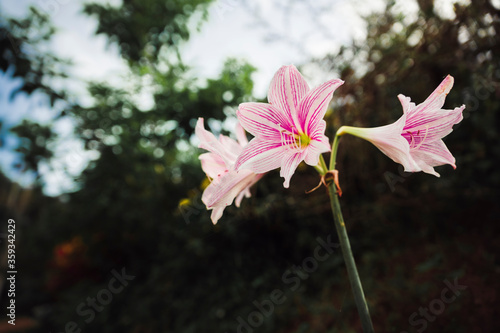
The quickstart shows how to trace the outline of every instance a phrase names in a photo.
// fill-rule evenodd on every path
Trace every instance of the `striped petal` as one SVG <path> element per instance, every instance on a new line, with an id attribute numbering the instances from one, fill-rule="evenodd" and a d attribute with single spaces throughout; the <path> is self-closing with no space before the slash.
<path id="1" fill-rule="evenodd" d="M 280 173 L 280 176 L 285 179 L 283 184 L 284 188 L 288 188 L 290 180 L 296 169 L 300 163 L 304 158 L 305 152 L 293 152 L 286 154 L 282 161 Z"/>
<path id="2" fill-rule="evenodd" d="M 253 138 L 250 142 L 243 150 L 239 156 L 235 164 L 235 170 L 248 169 L 256 173 L 264 173 L 280 167 L 283 158 L 287 149 L 281 145 L 280 141 L 265 140 L 260 138 Z"/>
<path id="3" fill-rule="evenodd" d="M 311 166 L 315 166 L 318 165 L 319 161 L 319 156 L 323 153 L 330 151 L 331 149 L 329 142 L 329 139 L 325 136 L 323 134 L 322 140 L 320 141 L 313 140 L 309 145 L 305 151 L 305 155 L 304 159 L 305 163 Z"/>
<path id="4" fill-rule="evenodd" d="M 463 111 L 466 105 L 464 105 L 453 110 L 446 110 L 440 109 L 433 112 L 428 112 L 420 114 L 414 114 L 407 122 L 403 130 L 403 134 L 409 141 L 413 141 L 415 145 L 419 145 L 422 141 L 431 142 L 441 139 L 451 133 L 453 129 L 453 125 L 458 124 L 463 118 Z"/>
<path id="5" fill-rule="evenodd" d="M 403 132 L 412 135 L 409 139 L 414 141 L 418 145 L 421 141 L 432 142 L 440 139 L 451 133 L 453 125 L 459 123 L 463 118 L 462 113 L 465 107 L 464 105 L 453 110 L 445 110 L 441 109 L 443 106 L 447 95 L 453 86 L 454 80 L 452 76 L 448 75 L 426 100 L 417 106 L 413 103 L 409 103 L 409 98 L 402 95 L 398 96 L 402 103 L 404 112 L 407 114 L 407 120 Z M 408 102 L 403 103 L 403 99 Z"/>
<path id="6" fill-rule="evenodd" d="M 373 128 L 360 128 L 344 126 L 339 129 L 339 135 L 346 133 L 365 139 L 373 144 L 386 155 L 394 161 L 404 166 L 404 171 L 411 172 L 422 171 L 410 155 L 410 147 L 408 141 L 400 134 L 405 123 L 406 115 L 403 115 L 399 120 L 392 124 Z"/>
<path id="7" fill-rule="evenodd" d="M 209 186 L 204 190 L 202 197 L 202 201 L 207 207 L 207 209 L 213 209 L 211 220 L 215 225 L 221 216 L 225 207 L 232 204 L 233 200 L 243 191 L 254 184 L 254 183 L 261 178 L 249 170 L 242 170 L 238 172 L 233 170 L 214 180 L 213 180 Z"/>
<path id="8" fill-rule="evenodd" d="M 333 92 L 345 82 L 339 79 L 335 79 L 326 82 L 308 92 L 306 96 L 301 100 L 298 112 L 298 118 L 302 129 L 308 134 L 314 132 L 317 126 L 323 119 L 333 95 Z"/>
<path id="9" fill-rule="evenodd" d="M 294 65 L 282 66 L 273 77 L 268 93 L 268 102 L 285 113 L 288 119 L 292 119 L 296 126 L 298 126 L 297 110 L 299 106 L 300 102 L 309 90 L 308 84 Z"/>
<path id="10" fill-rule="evenodd" d="M 438 177 L 441 176 L 435 171 L 433 167 L 442 165 L 449 164 L 456 170 L 455 159 L 445 144 L 442 140 L 438 140 L 431 143 L 425 143 L 420 146 L 419 149 L 411 150 L 411 153 L 415 160 L 417 162 L 424 172 L 434 175 Z"/>
<path id="11" fill-rule="evenodd" d="M 195 128 L 195 132 L 197 136 L 200 141 L 198 147 L 209 151 L 221 157 L 224 162 L 228 168 L 233 164 L 237 157 L 235 153 L 226 148 L 211 132 L 205 130 L 204 125 L 204 119 L 199 117 Z"/>
<path id="12" fill-rule="evenodd" d="M 422 103 L 417 106 L 412 112 L 419 114 L 429 112 L 433 113 L 436 110 L 441 109 L 444 104 L 447 95 L 453 87 L 454 81 L 453 77 L 449 75 L 447 76 L 426 100 Z M 407 114 L 411 118 L 412 114 Z"/>
<path id="13" fill-rule="evenodd" d="M 323 120 L 322 120 L 315 126 L 314 130 L 309 133 L 308 134 L 311 139 L 321 141 L 323 140 L 324 135 L 326 128 L 326 122 Z"/>
<path id="14" fill-rule="evenodd" d="M 264 103 L 242 103 L 237 110 L 237 116 L 243 128 L 254 136 L 274 140 L 280 137 L 280 132 L 284 129 L 288 131 L 292 131 L 293 124 L 292 120 L 288 118 L 286 113 L 270 104 Z"/>
<path id="15" fill-rule="evenodd" d="M 203 118 L 199 118 L 195 130 L 200 142 L 199 147 L 210 151 L 199 156 L 203 170 L 212 181 L 205 189 L 202 196 L 202 201 L 206 205 L 207 209 L 212 210 L 211 218 L 214 225 L 220 219 L 226 206 L 230 205 L 235 200 L 236 206 L 239 206 L 244 196 L 249 197 L 250 193 L 249 188 L 263 176 L 258 175 L 249 170 L 235 171 L 234 167 L 237 157 L 236 155 L 243 151 L 243 146 L 247 141 L 243 128 L 240 126 L 236 128 L 237 134 L 238 142 L 229 137 L 220 134 L 218 141 L 211 132 L 204 129 Z"/>

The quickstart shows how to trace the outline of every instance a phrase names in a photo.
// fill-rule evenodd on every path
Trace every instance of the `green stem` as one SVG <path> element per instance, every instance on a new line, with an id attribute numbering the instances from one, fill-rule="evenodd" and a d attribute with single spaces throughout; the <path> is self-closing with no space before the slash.
<path id="1" fill-rule="evenodd" d="M 321 175 L 324 175 L 325 173 L 325 172 L 321 165 L 319 164 L 316 166 L 314 166 L 315 170 Z"/>
<path id="2" fill-rule="evenodd" d="M 332 182 L 328 186 L 332 212 L 336 229 L 339 239 L 350 282 L 351 287 L 353 291 L 354 297 L 363 328 L 363 332 L 368 333 L 373 333 L 374 330 L 369 311 L 357 269 L 347 233 L 336 189 L 336 185 Z M 332 144 L 332 153 L 330 161 L 330 170 L 335 170 L 336 158 L 339 141 L 339 137 L 343 134 L 340 128 L 337 133 Z"/>
<path id="3" fill-rule="evenodd" d="M 320 155 L 319 163 L 317 167 L 316 167 L 321 176 L 323 176 L 328 170 L 326 163 L 323 157 L 323 155 Z"/>
<path id="4" fill-rule="evenodd" d="M 335 170 L 336 161 L 336 157 L 339 143 L 339 139 L 342 134 L 343 134 L 342 129 L 345 127 L 341 127 L 337 132 L 334 139 L 332 146 L 332 151 L 330 161 L 330 170 Z"/>
<path id="5" fill-rule="evenodd" d="M 369 311 L 364 294 L 362 286 L 356 266 L 346 229 L 341 210 L 336 189 L 334 184 L 330 184 L 329 187 L 330 200 L 336 229 L 339 239 L 351 286 L 358 311 L 360 316 L 363 329 L 363 332 L 368 333 L 374 332 L 373 324 L 372 324 Z"/>

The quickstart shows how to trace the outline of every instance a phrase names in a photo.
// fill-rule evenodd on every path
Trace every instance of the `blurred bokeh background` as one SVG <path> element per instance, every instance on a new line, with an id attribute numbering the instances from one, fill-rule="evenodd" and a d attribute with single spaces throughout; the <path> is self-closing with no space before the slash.
<path id="1" fill-rule="evenodd" d="M 269 80 L 281 65 L 295 63 L 312 86 L 338 76 L 346 83 L 336 91 L 327 116 L 327 135 L 331 138 L 340 125 L 373 127 L 393 122 L 403 113 L 396 95 L 402 93 L 421 103 L 449 73 L 456 82 L 444 105 L 447 109 L 466 104 L 463 120 L 444 141 L 457 159 L 457 169 L 438 167 L 441 179 L 423 173 L 408 174 L 370 144 L 352 137 L 341 138 L 338 165 L 344 195 L 341 202 L 376 332 L 497 332 L 499 328 L 500 244 L 500 148 L 498 132 L 500 121 L 500 4 L 497 0 L 457 1 L 407 0 L 366 3 L 361 1 L 136 0 L 86 2 L 61 0 L 9 1 L 0 1 L 0 198 L 1 302 L 0 332 L 362 332 L 341 254 L 337 250 L 316 265 L 307 266 L 320 242 L 336 241 L 326 189 L 304 194 L 320 181 L 314 170 L 302 164 L 292 179 L 290 189 L 284 189 L 278 171 L 269 172 L 252 190 L 252 197 L 243 201 L 240 208 L 228 207 L 219 223 L 213 226 L 200 198 L 207 180 L 201 169 L 193 131 L 196 119 L 202 115 L 213 132 L 227 134 L 234 128 L 236 107 L 243 101 L 265 100 Z M 16 220 L 16 326 L 7 324 L 7 219 Z M 450 295 L 449 284 L 466 286 Z M 281 291 L 280 304 L 268 304 Z"/>

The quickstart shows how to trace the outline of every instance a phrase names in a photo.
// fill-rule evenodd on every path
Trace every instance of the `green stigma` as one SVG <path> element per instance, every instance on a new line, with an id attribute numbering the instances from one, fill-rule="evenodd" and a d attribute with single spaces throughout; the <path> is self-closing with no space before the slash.
<path id="1" fill-rule="evenodd" d="M 306 134 L 305 133 L 301 133 L 298 138 L 297 140 L 297 144 L 302 148 L 303 148 L 307 147 L 310 143 L 311 142 L 311 138 Z"/>

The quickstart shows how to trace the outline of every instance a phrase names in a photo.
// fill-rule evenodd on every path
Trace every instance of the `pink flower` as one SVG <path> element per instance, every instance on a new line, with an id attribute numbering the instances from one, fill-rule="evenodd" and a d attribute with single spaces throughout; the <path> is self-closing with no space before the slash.
<path id="1" fill-rule="evenodd" d="M 344 83 L 338 79 L 327 81 L 311 91 L 302 76 L 294 66 L 282 66 L 275 75 L 271 83 L 268 94 L 269 103 L 246 103 L 240 104 L 237 114 L 240 123 L 247 131 L 255 136 L 243 150 L 236 162 L 235 170 L 249 169 L 257 173 L 263 173 L 281 167 L 280 175 L 285 178 L 284 187 L 288 189 L 290 179 L 302 160 L 313 167 L 319 163 L 319 155 L 330 150 L 329 139 L 324 135 L 326 124 L 323 118 L 335 89 Z"/>
<path id="2" fill-rule="evenodd" d="M 398 97 L 403 107 L 403 116 L 393 124 L 374 128 L 359 128 L 344 126 L 339 129 L 337 135 L 348 133 L 362 138 L 371 142 L 385 154 L 396 162 L 402 164 L 407 172 L 412 172 L 422 171 L 440 177 L 433 167 L 448 164 L 456 168 L 455 159 L 444 143 L 442 138 L 452 132 L 452 126 L 460 122 L 463 118 L 462 113 L 466 105 L 450 110 L 442 110 L 446 96 L 452 88 L 454 80 L 449 74 L 427 99 L 419 105 L 410 102 L 410 98 L 400 94 Z"/>
<path id="3" fill-rule="evenodd" d="M 196 134 L 200 141 L 199 147 L 210 151 L 199 156 L 203 170 L 212 181 L 203 192 L 202 198 L 202 202 L 206 205 L 207 209 L 212 210 L 211 219 L 215 225 L 220 218 L 226 206 L 230 205 L 235 199 L 235 204 L 238 208 L 244 196 L 249 197 L 251 196 L 249 188 L 261 178 L 264 174 L 256 174 L 249 170 L 242 170 L 238 171 L 234 170 L 234 164 L 238 156 L 248 142 L 243 128 L 238 124 L 236 132 L 238 142 L 224 135 L 219 135 L 219 140 L 210 132 L 204 129 L 204 119 L 199 117 L 195 130 Z"/>

